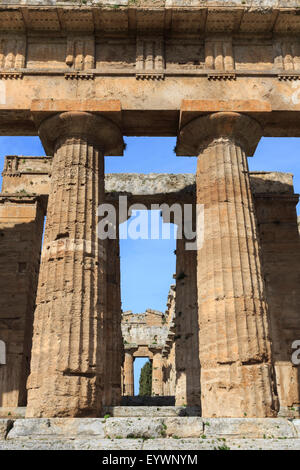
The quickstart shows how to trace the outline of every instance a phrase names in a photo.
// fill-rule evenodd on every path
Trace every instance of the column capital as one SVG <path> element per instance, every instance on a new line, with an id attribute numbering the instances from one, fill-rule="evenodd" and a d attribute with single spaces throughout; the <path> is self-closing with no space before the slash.
<path id="1" fill-rule="evenodd" d="M 176 150 L 176 154 L 182 156 L 197 156 L 205 146 L 206 147 L 215 140 L 224 138 L 233 141 L 242 146 L 247 156 L 252 156 L 262 135 L 262 129 L 259 123 L 254 119 L 246 115 L 234 112 L 217 112 L 209 115 L 198 117 L 187 124 L 180 130 L 177 141 Z"/>
<path id="2" fill-rule="evenodd" d="M 46 152 L 49 156 L 54 154 L 57 143 L 63 139 L 81 138 L 102 150 L 104 155 L 123 155 L 124 145 L 122 134 L 118 126 L 112 121 L 102 116 L 86 112 L 68 111 L 55 114 L 41 122 L 39 129 L 39 135 Z"/>

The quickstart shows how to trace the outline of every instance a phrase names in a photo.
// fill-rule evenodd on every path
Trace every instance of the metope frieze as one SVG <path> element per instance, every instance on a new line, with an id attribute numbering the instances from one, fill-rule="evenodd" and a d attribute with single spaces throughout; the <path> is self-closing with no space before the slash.
<path id="1" fill-rule="evenodd" d="M 12 38 L 0 38 L 0 70 L 4 72 L 4 69 L 7 76 L 2 77 L 5 78 L 21 78 L 22 74 L 15 74 L 15 76 L 11 76 L 11 71 L 17 69 L 24 69 L 26 66 L 26 37 L 20 37 Z M 9 69 L 9 73 L 6 72 Z"/>
<path id="2" fill-rule="evenodd" d="M 164 42 L 162 37 L 138 37 L 136 44 L 136 79 L 159 80 L 164 79 L 165 58 L 164 55 Z"/>
<path id="3" fill-rule="evenodd" d="M 66 60 L 65 58 L 66 65 L 76 71 L 82 71 L 87 70 L 94 69 L 95 65 L 95 38 L 93 37 L 84 38 L 69 37 L 67 41 Z"/>

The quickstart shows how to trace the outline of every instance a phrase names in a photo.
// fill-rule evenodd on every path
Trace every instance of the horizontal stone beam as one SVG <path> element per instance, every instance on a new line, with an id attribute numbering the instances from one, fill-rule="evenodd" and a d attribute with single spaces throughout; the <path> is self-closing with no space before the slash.
<path id="1" fill-rule="evenodd" d="M 121 102 L 122 111 L 118 118 L 121 122 L 121 129 L 125 136 L 176 136 L 178 132 L 178 125 L 182 100 L 187 99 L 191 96 L 200 96 L 203 103 L 202 113 L 225 109 L 233 112 L 245 110 L 260 122 L 265 137 L 300 137 L 300 102 L 299 98 L 300 76 L 300 69 L 287 71 L 276 66 L 260 64 L 249 65 L 249 70 L 243 69 L 243 64 L 230 75 L 225 72 L 216 73 L 204 67 L 204 58 L 201 68 L 182 67 L 179 63 L 175 71 L 169 64 L 158 72 L 154 70 L 141 80 L 137 80 L 135 53 L 133 58 L 128 58 L 132 65 L 119 70 L 109 58 L 105 67 L 87 72 L 74 72 L 74 79 L 66 79 L 68 72 L 63 61 L 60 68 L 40 69 L 38 57 L 33 68 L 22 69 L 21 72 L 0 71 L 0 104 L 0 135 L 37 135 L 37 128 L 32 111 L 31 90 L 35 90 L 39 100 L 48 102 L 58 89 L 63 101 L 74 95 L 74 80 L 78 86 L 78 93 L 83 96 L 88 93 L 100 95 L 107 99 L 112 96 Z M 244 97 L 242 105 L 231 98 L 240 95 Z M 185 55 L 187 61 L 194 56 L 192 50 Z M 249 56 L 241 59 L 250 63 L 250 52 Z M 17 73 L 21 74 L 24 79 L 17 79 Z M 270 63 L 271 57 L 266 57 L 266 62 Z M 219 110 L 218 102 L 223 104 Z M 193 114 L 188 112 L 184 118 Z M 174 61 L 181 59 L 179 55 Z M 91 75 L 91 80 L 86 79 Z"/>
<path id="2" fill-rule="evenodd" d="M 117 197 L 121 194 L 126 194 L 133 198 L 140 198 L 145 197 L 145 199 L 157 196 L 162 198 L 161 202 L 164 202 L 163 196 L 174 196 L 180 199 L 185 195 L 187 199 L 191 196 L 195 194 L 195 174 L 160 174 L 154 173 L 146 174 L 122 173 L 118 174 L 105 174 L 105 186 L 108 199 Z M 293 175 L 290 173 L 276 172 L 250 172 L 251 183 L 254 194 L 263 193 L 287 193 L 294 194 L 293 181 Z"/>
<path id="3" fill-rule="evenodd" d="M 13 221 L 14 217 L 17 221 L 20 217 L 20 215 L 18 212 L 12 211 L 10 206 L 5 204 L 10 203 L 12 206 L 18 206 L 22 205 L 21 214 L 22 212 L 22 223 L 32 220 L 32 208 L 35 204 L 40 202 L 40 196 L 17 194 L 8 195 L 0 193 L 0 218 L 2 223 L 5 223 L 9 220 Z"/>
<path id="4" fill-rule="evenodd" d="M 165 316 L 159 311 L 149 309 L 143 314 L 134 314 L 130 311 L 122 313 L 122 323 L 121 323 L 124 346 L 125 350 L 138 350 L 139 355 L 143 348 L 156 350 L 159 349 L 163 349 L 169 333 L 169 328 L 165 323 Z"/>
<path id="5" fill-rule="evenodd" d="M 130 203 L 140 202 L 147 205 L 151 204 L 177 201 L 188 202 L 194 200 L 195 188 L 195 174 L 164 174 L 152 173 L 148 174 L 130 173 L 105 174 L 105 187 L 108 201 L 116 201 L 120 195 L 127 195 Z M 52 157 L 6 156 L 4 166 L 2 188 L 2 195 L 9 194 L 46 196 L 49 194 Z M 294 194 L 293 181 L 293 175 L 289 173 L 275 172 L 251 172 L 250 176 L 253 194 Z"/>
<path id="6" fill-rule="evenodd" d="M 5 156 L 4 168 L 2 174 L 2 194 L 32 195 L 47 196 L 50 190 L 50 179 L 51 173 L 52 157 L 10 156 Z"/>
<path id="7" fill-rule="evenodd" d="M 0 66 L 0 135 L 37 135 L 36 121 L 47 113 L 66 109 L 82 109 L 79 97 L 87 97 L 92 111 L 98 98 L 111 104 L 114 109 L 100 111 L 113 114 L 118 121 L 124 135 L 177 136 L 179 122 L 184 123 L 196 111 L 182 105 L 197 97 L 198 111 L 204 113 L 222 110 L 245 112 L 260 121 L 265 136 L 300 136 L 300 102 L 299 98 L 300 66 L 300 20 L 298 0 L 233 0 L 229 1 L 175 0 L 123 0 L 85 1 L 21 0 L 8 0 L 0 5 L 0 39 L 1 43 Z"/>

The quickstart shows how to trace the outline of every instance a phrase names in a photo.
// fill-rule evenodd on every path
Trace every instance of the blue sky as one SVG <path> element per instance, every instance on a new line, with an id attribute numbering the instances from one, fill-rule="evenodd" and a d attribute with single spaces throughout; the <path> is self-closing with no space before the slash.
<path id="1" fill-rule="evenodd" d="M 170 284 L 174 282 L 172 275 L 175 271 L 175 256 L 173 252 L 175 248 L 175 240 L 120 240 L 121 256 L 121 276 L 122 304 L 123 310 L 131 310 L 136 313 L 143 312 L 148 308 L 152 308 L 165 311 L 167 296 Z M 137 138 L 131 137 L 126 139 L 127 147 L 124 157 L 106 157 L 106 173 L 113 173 L 127 172 L 136 173 L 194 173 L 196 169 L 196 158 L 176 157 L 173 151 L 176 142 L 176 138 L 149 138 L 143 137 Z M 263 138 L 260 142 L 254 157 L 248 159 L 250 171 L 275 171 L 290 172 L 294 174 L 294 180 L 295 192 L 300 193 L 300 138 Z M 38 137 L 0 137 L 0 170 L 2 171 L 5 155 L 45 155 Z M 137 359 L 135 366 L 135 386 L 137 394 L 139 371 L 145 360 Z M 300 210 L 298 203 L 298 215 Z"/>

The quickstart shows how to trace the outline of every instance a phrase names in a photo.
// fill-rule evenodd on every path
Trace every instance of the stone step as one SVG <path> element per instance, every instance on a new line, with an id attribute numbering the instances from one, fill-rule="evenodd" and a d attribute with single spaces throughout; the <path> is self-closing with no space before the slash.
<path id="1" fill-rule="evenodd" d="M 173 396 L 123 396 L 121 401 L 121 405 L 124 406 L 175 406 L 175 397 Z"/>
<path id="2" fill-rule="evenodd" d="M 34 418 L 10 420 L 6 419 L 0 419 L 0 439 L 1 445 L 10 442 L 17 445 L 20 440 L 25 446 L 28 440 L 42 443 L 50 440 L 59 441 L 77 440 L 90 441 L 92 447 L 99 441 L 106 440 L 108 445 L 110 440 L 140 440 L 144 441 L 165 439 L 170 442 L 185 439 L 190 439 L 198 445 L 207 440 L 218 442 L 235 439 L 239 440 L 248 439 L 266 440 L 271 439 L 275 441 L 300 439 L 300 419 L 290 420 L 282 418 L 218 418 L 180 417 L 131 417 L 93 418 Z"/>
<path id="3" fill-rule="evenodd" d="M 106 407 L 104 410 L 104 416 L 117 417 L 165 417 L 188 416 L 201 416 L 201 407 L 192 407 L 170 406 L 165 406 L 157 407 L 153 406 L 149 407 L 145 406 L 116 406 L 114 407 Z"/>
<path id="4" fill-rule="evenodd" d="M 0 451 L 9 450 L 99 450 L 103 451 L 108 450 L 117 450 L 136 451 L 141 450 L 145 451 L 162 450 L 160 451 L 169 450 L 193 451 L 202 450 L 300 450 L 300 438 L 288 439 L 236 439 L 232 438 L 226 439 L 206 438 L 193 438 L 183 439 L 171 438 L 139 439 L 98 439 L 93 437 L 82 439 L 78 438 L 74 439 L 51 439 L 47 438 L 39 439 L 28 439 L 8 440 L 0 441 Z M 152 463 L 155 463 L 153 459 Z"/>
<path id="5" fill-rule="evenodd" d="M 25 418 L 26 408 L 27 407 L 0 407 L 0 418 L 16 419 L 17 418 Z"/>

